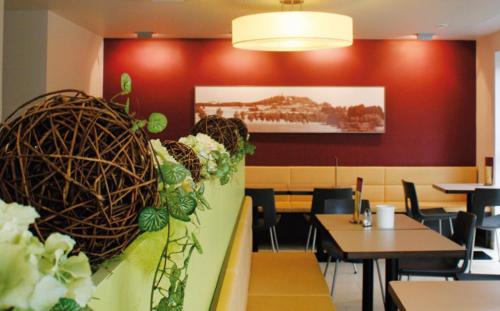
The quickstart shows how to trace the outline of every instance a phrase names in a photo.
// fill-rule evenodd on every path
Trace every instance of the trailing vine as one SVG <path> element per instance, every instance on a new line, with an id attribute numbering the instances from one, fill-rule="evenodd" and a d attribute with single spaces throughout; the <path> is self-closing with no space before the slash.
<path id="1" fill-rule="evenodd" d="M 181 311 L 183 307 L 185 290 L 188 279 L 188 267 L 194 251 L 202 255 L 203 250 L 195 233 L 199 228 L 200 223 L 197 212 L 210 209 L 209 203 L 204 196 L 204 181 L 213 178 L 219 179 L 221 185 L 228 183 L 238 164 L 248 154 L 253 154 L 255 147 L 248 142 L 248 137 L 243 138 L 238 134 L 238 149 L 232 157 L 226 150 L 224 146 L 206 135 L 200 133 L 195 136 L 189 136 L 178 140 L 194 150 L 202 165 L 200 183 L 195 183 L 192 178 L 191 172 L 175 160 L 159 140 L 149 140 L 150 147 L 158 173 L 158 198 L 154 206 L 145 207 L 140 213 L 138 223 L 140 229 L 144 232 L 152 232 L 159 231 L 167 227 L 167 238 L 155 271 L 151 291 L 149 307 L 151 311 Z M 144 127 L 151 133 L 160 133 L 166 128 L 168 121 L 163 114 L 155 112 L 146 120 L 137 120 L 131 130 L 135 131 Z M 124 108 L 126 112 L 130 114 L 130 101 L 128 96 L 132 89 L 132 82 L 129 75 L 125 73 L 121 75 L 121 93 L 117 94 L 112 100 L 119 96 L 127 96 Z"/>

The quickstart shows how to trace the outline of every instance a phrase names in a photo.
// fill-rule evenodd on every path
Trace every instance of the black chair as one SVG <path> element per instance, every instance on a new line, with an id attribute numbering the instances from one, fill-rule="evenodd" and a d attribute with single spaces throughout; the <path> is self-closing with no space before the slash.
<path id="1" fill-rule="evenodd" d="M 496 274 L 477 274 L 467 273 L 464 273 L 457 275 L 457 280 L 462 281 L 499 281 L 500 279 L 500 275 Z"/>
<path id="2" fill-rule="evenodd" d="M 352 263 L 356 268 L 355 264 L 363 262 L 360 260 L 343 260 L 342 252 L 338 248 L 334 241 L 331 238 L 329 234 L 322 234 L 322 240 L 321 238 L 322 247 L 326 252 L 328 256 L 327 262 L 325 266 L 324 275 L 326 275 L 330 263 L 334 258 L 335 262 L 334 273 L 332 281 L 331 294 L 333 296 L 336 281 L 337 269 L 340 261 Z M 353 214 L 354 208 L 354 199 L 329 199 L 325 200 L 324 209 L 324 214 Z M 377 272 L 383 301 L 385 297 L 383 287 L 383 282 L 378 261 L 379 260 L 375 260 Z M 366 210 L 370 210 L 370 205 L 368 200 L 362 200 L 361 207 L 361 214 Z M 355 274 L 357 271 L 355 268 Z"/>
<path id="3" fill-rule="evenodd" d="M 433 208 L 425 209 L 424 213 L 420 208 L 418 201 L 415 185 L 414 183 L 403 180 L 402 181 L 404 191 L 405 203 L 406 214 L 411 217 L 423 224 L 427 221 L 439 221 L 439 233 L 442 234 L 442 220 L 448 220 L 450 228 L 451 234 L 453 234 L 453 226 L 452 219 L 456 218 L 456 213 L 450 213 L 446 212 L 443 208 Z"/>
<path id="4" fill-rule="evenodd" d="M 352 199 L 353 192 L 352 188 L 314 188 L 312 200 L 311 211 L 308 218 L 309 226 L 305 250 L 307 252 L 309 248 L 309 244 L 312 236 L 311 248 L 314 252 L 317 234 L 317 229 L 318 225 L 315 223 L 315 219 L 314 215 L 323 213 L 325 200 L 330 199 Z"/>
<path id="5" fill-rule="evenodd" d="M 451 238 L 454 242 L 466 248 L 466 255 L 462 258 L 429 258 L 401 259 L 399 262 L 399 275 L 418 276 L 444 277 L 447 279 L 451 277 L 457 280 L 459 276 L 465 272 L 470 262 L 469 259 L 473 249 L 473 243 L 477 217 L 474 214 L 465 212 L 459 212 L 456 218 L 454 232 Z M 459 262 L 463 260 L 461 264 Z"/>
<path id="6" fill-rule="evenodd" d="M 273 252 L 279 251 L 279 246 L 276 231 L 276 227 L 278 220 L 275 204 L 274 189 L 245 189 L 245 195 L 252 197 L 253 226 L 252 228 L 254 233 L 259 233 L 269 231 L 271 245 Z M 262 220 L 258 217 L 259 213 L 259 207 L 262 208 L 264 216 Z M 254 244 L 254 251 L 258 250 L 256 244 Z"/>
<path id="7" fill-rule="evenodd" d="M 492 231 L 495 237 L 498 255 L 500 260 L 500 242 L 499 238 L 497 234 L 500 227 L 500 215 L 496 215 L 488 216 L 485 209 L 488 207 L 500 206 L 500 189 L 477 188 L 472 195 L 472 207 L 471 212 L 476 215 L 477 219 L 476 228 L 488 231 Z M 471 264 L 473 259 L 473 252 L 471 258 Z"/>

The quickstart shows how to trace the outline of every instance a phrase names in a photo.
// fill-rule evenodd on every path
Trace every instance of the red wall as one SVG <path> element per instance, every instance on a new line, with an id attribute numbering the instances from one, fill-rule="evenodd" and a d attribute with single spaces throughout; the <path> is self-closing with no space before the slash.
<path id="1" fill-rule="evenodd" d="M 300 53 L 276 53 L 244 51 L 232 48 L 230 40 L 165 40 L 105 39 L 104 94 L 107 99 L 119 91 L 119 77 L 122 72 L 128 72 L 133 78 L 133 109 L 143 116 L 155 111 L 163 112 L 169 117 L 169 127 L 164 137 L 177 138 L 188 134 L 193 124 L 194 86 L 199 85 L 379 86 L 385 86 L 386 98 L 386 134 L 254 134 L 251 139 L 257 146 L 257 153 L 246 162 L 253 165 L 332 165 L 334 156 L 339 158 L 341 165 L 475 165 L 475 43 L 471 41 L 436 41 L 428 42 L 393 40 L 357 40 L 352 47 L 342 49 Z"/>

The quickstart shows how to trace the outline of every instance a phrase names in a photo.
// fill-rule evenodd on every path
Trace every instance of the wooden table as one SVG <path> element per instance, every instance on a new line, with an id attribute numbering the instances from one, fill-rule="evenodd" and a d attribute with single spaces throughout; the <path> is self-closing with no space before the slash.
<path id="1" fill-rule="evenodd" d="M 321 223 L 324 228 L 328 231 L 351 230 L 358 230 L 362 231 L 373 230 L 409 230 L 407 229 L 417 230 L 428 229 L 428 227 L 417 221 L 403 214 L 395 214 L 395 219 L 394 228 L 389 229 L 381 228 L 377 227 L 377 214 L 372 215 L 372 228 L 365 228 L 360 225 L 354 226 L 348 221 L 352 219 L 352 215 L 345 215 L 323 214 L 317 214 L 316 217 Z"/>
<path id="2" fill-rule="evenodd" d="M 480 311 L 493 310 L 498 310 L 500 307 L 500 281 L 456 281 L 450 282 L 440 281 L 438 282 L 426 281 L 404 282 L 394 281 L 389 284 L 388 291 L 392 297 L 399 309 L 403 311 L 418 311 L 422 310 L 431 311 L 440 311 L 445 310 L 462 311 L 476 310 Z"/>
<path id="3" fill-rule="evenodd" d="M 464 248 L 424 226 L 419 226 L 419 223 L 404 215 L 395 215 L 395 225 L 393 229 L 381 229 L 375 226 L 370 229 L 364 229 L 361 225 L 349 223 L 350 215 L 328 215 L 317 215 L 318 221 L 329 233 L 343 255 L 344 259 L 363 259 L 363 293 L 362 304 L 363 310 L 373 310 L 373 259 L 386 258 L 386 288 L 389 288 L 389 282 L 397 279 L 399 269 L 398 264 L 400 258 L 431 257 L 465 257 L 466 253 Z M 387 310 L 396 310 L 396 307 L 390 295 L 386 294 L 385 305 Z"/>
<path id="4" fill-rule="evenodd" d="M 467 211 L 471 213 L 472 207 L 472 193 L 478 188 L 486 188 L 495 189 L 499 186 L 488 186 L 483 184 L 477 183 L 437 183 L 432 185 L 434 188 L 445 193 L 452 194 L 467 194 Z"/>

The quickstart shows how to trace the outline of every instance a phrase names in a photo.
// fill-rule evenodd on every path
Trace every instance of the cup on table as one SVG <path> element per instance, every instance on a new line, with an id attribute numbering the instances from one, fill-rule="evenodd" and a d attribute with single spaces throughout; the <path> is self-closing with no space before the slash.
<path id="1" fill-rule="evenodd" d="M 395 209 L 393 206 L 385 205 L 378 205 L 376 206 L 377 216 L 377 226 L 380 228 L 384 228 L 389 229 L 394 227 L 394 217 Z"/>

